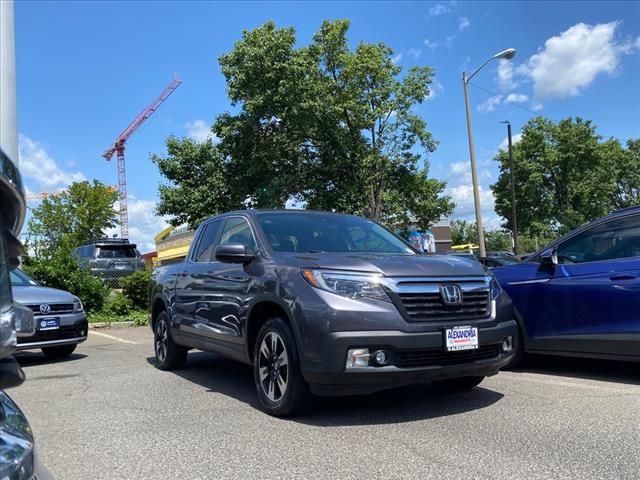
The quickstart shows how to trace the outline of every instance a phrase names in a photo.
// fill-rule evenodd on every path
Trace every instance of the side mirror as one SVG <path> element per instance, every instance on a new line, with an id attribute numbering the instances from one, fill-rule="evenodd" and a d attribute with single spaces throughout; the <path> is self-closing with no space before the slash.
<path id="1" fill-rule="evenodd" d="M 556 249 L 552 249 L 544 252 L 540 257 L 540 268 L 553 268 L 558 264 L 558 260 L 557 253 Z"/>
<path id="2" fill-rule="evenodd" d="M 241 244 L 229 244 L 227 245 L 222 245 L 217 247 L 215 251 L 215 256 L 219 261 L 229 263 L 247 263 L 253 260 L 257 256 Z"/>

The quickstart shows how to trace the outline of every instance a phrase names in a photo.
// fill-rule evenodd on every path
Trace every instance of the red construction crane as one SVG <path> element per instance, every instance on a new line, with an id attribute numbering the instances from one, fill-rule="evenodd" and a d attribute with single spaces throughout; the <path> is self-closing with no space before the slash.
<path id="1" fill-rule="evenodd" d="M 177 88 L 183 82 L 179 79 L 175 78 L 150 105 L 145 108 L 115 140 L 112 147 L 104 152 L 102 156 L 109 161 L 110 161 L 115 152 L 117 154 L 118 186 L 120 208 L 121 238 L 128 238 L 128 224 L 127 193 L 125 159 L 124 153 L 125 149 L 125 144 L 128 139 L 160 106 Z"/>

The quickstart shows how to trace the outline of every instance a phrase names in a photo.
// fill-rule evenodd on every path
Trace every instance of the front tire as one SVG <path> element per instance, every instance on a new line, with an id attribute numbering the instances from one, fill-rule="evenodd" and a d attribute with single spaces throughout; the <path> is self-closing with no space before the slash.
<path id="1" fill-rule="evenodd" d="M 469 377 L 450 378 L 452 379 L 438 380 L 434 381 L 433 384 L 447 391 L 453 392 L 457 392 L 466 391 L 470 390 L 479 384 L 484 380 L 485 376 L 467 376 Z"/>
<path id="2" fill-rule="evenodd" d="M 169 325 L 168 315 L 163 311 L 157 316 L 154 327 L 154 348 L 156 363 L 156 367 L 162 370 L 172 370 L 182 368 L 185 364 L 188 351 L 189 350 L 175 343 L 171 336 Z"/>
<path id="3" fill-rule="evenodd" d="M 267 413 L 274 416 L 283 417 L 291 416 L 301 413 L 307 405 L 310 395 L 309 388 L 302 376 L 299 364 L 299 358 L 293 334 L 288 324 L 278 316 L 267 320 L 258 333 L 254 349 L 253 367 L 255 384 L 262 409 Z"/>
<path id="4" fill-rule="evenodd" d="M 51 347 L 46 347 L 41 349 L 43 353 L 47 358 L 52 359 L 58 359 L 66 357 L 70 355 L 76 350 L 77 344 L 72 344 L 70 345 L 66 345 Z"/>

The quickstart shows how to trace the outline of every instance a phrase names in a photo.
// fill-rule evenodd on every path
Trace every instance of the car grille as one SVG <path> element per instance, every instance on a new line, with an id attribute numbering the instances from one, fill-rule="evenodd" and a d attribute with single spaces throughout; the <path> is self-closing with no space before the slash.
<path id="1" fill-rule="evenodd" d="M 56 304 L 52 303 L 49 303 L 50 311 L 46 314 L 42 314 L 40 310 L 40 304 L 31 304 L 26 306 L 31 309 L 35 315 L 43 315 L 50 316 L 56 314 L 64 314 L 73 313 L 74 307 L 73 303 L 60 303 Z"/>
<path id="2" fill-rule="evenodd" d="M 395 365 L 401 368 L 433 366 L 450 366 L 480 360 L 492 359 L 498 356 L 500 352 L 498 344 L 482 346 L 477 349 L 449 352 L 442 350 L 408 350 L 395 353 Z"/>
<path id="3" fill-rule="evenodd" d="M 463 301 L 461 305 L 452 306 L 448 306 L 443 303 L 439 292 L 421 293 L 397 293 L 410 321 L 421 322 L 459 320 L 467 320 L 481 318 L 488 316 L 489 312 L 489 290 L 478 290 L 463 292 Z"/>

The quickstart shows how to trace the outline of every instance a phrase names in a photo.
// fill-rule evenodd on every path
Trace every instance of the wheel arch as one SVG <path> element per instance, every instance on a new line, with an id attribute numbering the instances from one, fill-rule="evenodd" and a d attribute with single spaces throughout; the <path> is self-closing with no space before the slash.
<path id="1" fill-rule="evenodd" d="M 289 326 L 293 334 L 296 345 L 299 349 L 298 333 L 296 329 L 288 306 L 285 302 L 278 298 L 269 297 L 260 299 L 255 302 L 248 311 L 246 327 L 246 356 L 248 364 L 253 364 L 253 357 L 255 344 L 258 333 L 262 325 L 270 318 L 277 316 L 281 317 Z"/>

